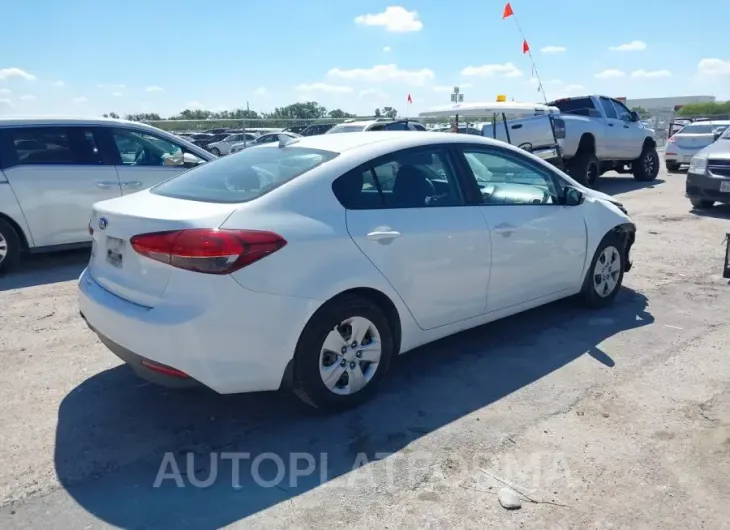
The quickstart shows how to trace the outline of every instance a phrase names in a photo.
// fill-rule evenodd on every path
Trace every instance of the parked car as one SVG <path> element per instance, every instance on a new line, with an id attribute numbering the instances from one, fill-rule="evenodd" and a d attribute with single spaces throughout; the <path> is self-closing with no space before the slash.
<path id="1" fill-rule="evenodd" d="M 138 194 L 95 204 L 91 222 L 94 243 L 91 262 L 78 281 L 81 315 L 106 346 L 146 379 L 174 386 L 204 385 L 221 394 L 291 388 L 306 403 L 324 409 L 339 409 L 357 405 L 372 396 L 383 381 L 394 357 L 433 340 L 575 294 L 592 308 L 611 304 L 630 265 L 636 226 L 615 198 L 586 188 L 538 157 L 505 143 L 471 135 L 393 132 L 371 132 L 298 137 L 285 144 L 264 145 L 203 165 Z M 470 169 L 475 162 L 489 169 L 490 176 L 480 177 Z M 386 188 L 382 183 L 393 178 L 395 184 Z"/>
<path id="2" fill-rule="evenodd" d="M 458 134 L 465 134 L 482 135 L 482 131 L 474 127 L 459 125 L 458 128 Z M 445 127 L 436 127 L 428 130 L 434 132 L 451 132 L 453 127 L 447 126 Z"/>
<path id="3" fill-rule="evenodd" d="M 295 125 L 297 126 L 293 126 L 283 129 L 283 132 L 291 132 L 297 134 L 302 134 L 300 133 L 309 127 L 308 125 Z"/>
<path id="4" fill-rule="evenodd" d="M 726 127 L 722 133 L 717 133 L 716 141 L 700 151 L 691 159 L 686 181 L 686 194 L 694 208 L 705 209 L 713 207 L 715 203 L 730 204 L 730 127 Z"/>
<path id="5" fill-rule="evenodd" d="M 228 154 L 232 146 L 245 140 L 248 142 L 254 141 L 257 137 L 257 135 L 250 133 L 239 133 L 235 134 L 231 134 L 218 141 L 213 142 L 207 145 L 207 149 L 212 153 L 217 156 Z"/>
<path id="6" fill-rule="evenodd" d="M 719 120 L 715 121 L 697 121 L 687 124 L 672 136 L 667 142 L 665 149 L 665 163 L 668 171 L 677 171 L 682 164 L 689 164 L 693 156 L 706 147 L 714 142 L 716 138 L 716 134 L 724 132 L 730 124 L 730 121 L 724 120 Z"/>
<path id="7" fill-rule="evenodd" d="M 98 201 L 130 194 L 149 187 L 202 162 L 215 159 L 213 155 L 174 135 L 148 125 L 137 122 L 109 119 L 10 119 L 0 119 L 0 271 L 5 271 L 17 264 L 23 251 L 40 252 L 89 245 L 88 223 L 93 204 Z"/>
<path id="8" fill-rule="evenodd" d="M 369 131 L 426 131 L 427 129 L 421 123 L 411 120 L 400 120 L 380 118 L 379 119 L 360 121 L 348 121 L 344 123 L 336 125 L 325 132 L 325 134 L 330 134 L 347 133 Z"/>
<path id="9" fill-rule="evenodd" d="M 315 135 L 324 134 L 336 125 L 333 123 L 329 123 L 327 124 L 314 124 L 309 126 L 305 128 L 300 132 L 301 136 L 310 136 Z"/>
<path id="10" fill-rule="evenodd" d="M 230 154 L 238 152 L 249 147 L 276 142 L 279 142 L 282 137 L 291 138 L 296 138 L 301 137 L 301 135 L 285 132 L 274 133 L 264 134 L 257 137 L 250 141 L 234 144 L 230 149 Z"/>

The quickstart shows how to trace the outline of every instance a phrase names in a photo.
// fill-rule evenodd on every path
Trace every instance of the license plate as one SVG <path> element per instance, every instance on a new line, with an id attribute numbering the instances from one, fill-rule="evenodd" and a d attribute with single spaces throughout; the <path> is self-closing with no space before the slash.
<path id="1" fill-rule="evenodd" d="M 108 263 L 115 267 L 120 268 L 122 267 L 123 259 L 123 255 L 125 243 L 123 239 L 107 236 L 106 247 L 106 258 Z"/>
<path id="2" fill-rule="evenodd" d="M 720 192 L 730 192 L 730 181 L 724 181 L 720 183 Z"/>

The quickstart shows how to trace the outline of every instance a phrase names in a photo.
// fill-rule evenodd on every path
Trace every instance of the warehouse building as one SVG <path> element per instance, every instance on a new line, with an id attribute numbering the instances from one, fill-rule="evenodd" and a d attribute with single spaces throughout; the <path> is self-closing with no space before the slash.
<path id="1" fill-rule="evenodd" d="M 625 102 L 629 108 L 636 107 L 641 107 L 645 109 L 649 112 L 656 111 L 673 111 L 676 106 L 697 103 L 716 102 L 715 96 L 679 96 L 677 97 L 649 98 L 633 99 L 626 99 Z"/>

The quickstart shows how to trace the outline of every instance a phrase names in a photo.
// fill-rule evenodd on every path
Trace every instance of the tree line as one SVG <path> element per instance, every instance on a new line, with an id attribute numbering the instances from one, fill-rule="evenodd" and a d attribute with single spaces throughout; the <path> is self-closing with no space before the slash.
<path id="1" fill-rule="evenodd" d="M 723 102 L 704 102 L 687 104 L 682 106 L 675 114 L 679 117 L 709 117 L 716 116 L 720 117 L 724 116 L 730 119 L 730 100 Z M 646 119 L 651 117 L 651 113 L 641 106 L 636 106 L 631 109 L 639 114 L 642 119 Z"/>

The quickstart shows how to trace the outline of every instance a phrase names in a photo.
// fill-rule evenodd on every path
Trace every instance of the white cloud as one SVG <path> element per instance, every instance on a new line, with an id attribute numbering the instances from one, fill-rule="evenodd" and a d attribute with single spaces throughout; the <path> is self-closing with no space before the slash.
<path id="1" fill-rule="evenodd" d="M 107 84 L 99 83 L 98 82 L 97 87 L 101 89 L 119 90 L 123 90 L 127 87 L 123 84 Z"/>
<path id="2" fill-rule="evenodd" d="M 122 97 L 123 95 L 123 93 L 118 91 L 117 92 L 113 92 L 111 95 L 115 97 Z"/>
<path id="3" fill-rule="evenodd" d="M 0 95 L 7 95 L 12 94 L 12 91 L 10 89 L 4 88 L 0 88 Z"/>
<path id="4" fill-rule="evenodd" d="M 416 32 L 421 30 L 423 26 L 416 11 L 408 11 L 404 8 L 400 6 L 389 6 L 382 13 L 361 15 L 354 19 L 355 23 L 359 25 L 382 27 L 391 32 Z"/>
<path id="5" fill-rule="evenodd" d="M 336 94 L 342 94 L 354 92 L 352 88 L 348 86 L 334 85 L 318 82 L 317 83 L 305 84 L 301 84 L 296 87 L 297 90 L 305 92 L 322 92 Z"/>
<path id="6" fill-rule="evenodd" d="M 53 83 L 53 86 L 60 87 L 61 87 L 65 86 L 65 82 L 61 80 L 58 80 Z"/>
<path id="7" fill-rule="evenodd" d="M 567 48 L 562 46 L 548 46 L 541 48 L 541 52 L 545 54 L 560 53 L 566 52 Z"/>
<path id="8" fill-rule="evenodd" d="M 328 77 L 342 79 L 369 82 L 395 82 L 417 86 L 421 86 L 434 79 L 435 75 L 433 71 L 425 68 L 418 70 L 401 70 L 394 64 L 378 65 L 369 68 L 357 68 L 348 70 L 336 68 L 331 69 L 327 74 Z"/>
<path id="9" fill-rule="evenodd" d="M 14 108 L 15 106 L 11 100 L 6 98 L 0 98 L 0 105 L 8 106 L 9 107 Z"/>
<path id="10" fill-rule="evenodd" d="M 503 77 L 510 78 L 523 76 L 523 73 L 512 63 L 506 63 L 504 64 L 493 64 L 478 66 L 468 66 L 462 70 L 462 75 L 466 76 L 483 77 Z"/>
<path id="11" fill-rule="evenodd" d="M 645 42 L 638 40 L 633 40 L 631 42 L 615 46 L 610 46 L 608 49 L 611 51 L 626 52 L 639 51 L 643 51 L 647 49 L 647 45 Z"/>
<path id="12" fill-rule="evenodd" d="M 72 102 L 73 101 L 75 103 L 83 103 L 87 102 L 87 98 L 85 96 L 81 96 L 79 97 L 73 98 Z"/>
<path id="13" fill-rule="evenodd" d="M 153 92 L 162 92 L 165 90 L 164 89 L 158 86 L 149 86 L 145 88 L 146 92 L 148 92 L 152 93 Z"/>
<path id="14" fill-rule="evenodd" d="M 263 96 L 267 94 L 267 90 L 266 87 L 262 86 L 259 86 L 254 92 L 254 94 L 257 96 Z"/>
<path id="15" fill-rule="evenodd" d="M 24 101 L 32 101 L 36 99 L 36 96 L 31 94 L 24 94 L 26 95 L 22 95 L 20 99 Z"/>
<path id="16" fill-rule="evenodd" d="M 461 89 L 470 88 L 473 86 L 472 83 L 460 83 L 462 84 L 448 85 L 437 85 L 432 88 L 434 92 L 445 93 L 453 93 L 454 87 L 457 86 Z"/>
<path id="17" fill-rule="evenodd" d="M 0 69 L 0 80 L 8 79 L 13 78 L 21 78 L 25 80 L 32 81 L 38 80 L 35 75 L 31 74 L 26 71 L 16 67 L 11 67 L 9 68 Z"/>
<path id="18" fill-rule="evenodd" d="M 697 69 L 699 74 L 707 76 L 723 76 L 730 75 L 730 60 L 727 61 L 715 58 L 704 58 L 698 64 Z"/>
<path id="19" fill-rule="evenodd" d="M 389 99 L 390 95 L 378 89 L 366 89 L 359 92 L 359 97 L 367 99 Z"/>
<path id="20" fill-rule="evenodd" d="M 206 107 L 200 102 L 195 100 L 191 101 L 189 101 L 185 104 L 185 108 L 189 110 L 202 110 Z"/>
<path id="21" fill-rule="evenodd" d="M 626 77 L 626 73 L 622 71 L 615 69 L 608 69 L 594 75 L 595 78 L 605 80 L 613 79 L 617 79 Z"/>
<path id="22" fill-rule="evenodd" d="M 390 46 L 386 46 L 384 47 L 383 47 L 382 51 L 386 53 L 390 52 L 392 50 Z"/>
<path id="23" fill-rule="evenodd" d="M 668 70 L 664 69 L 660 70 L 648 71 L 643 69 L 639 69 L 641 70 L 632 71 L 630 75 L 632 78 L 643 79 L 654 79 L 671 77 L 672 73 Z"/>

